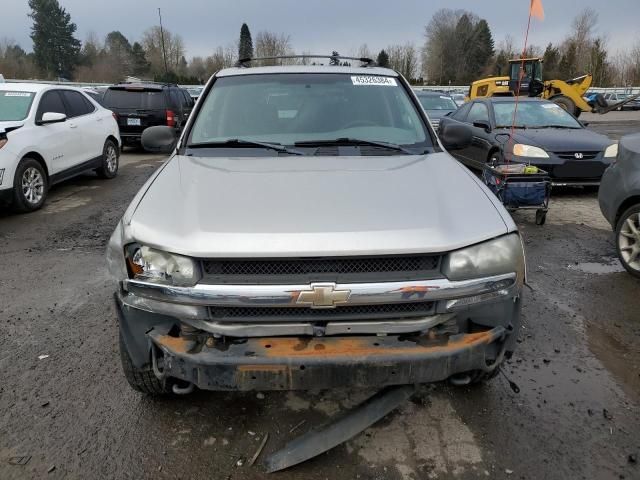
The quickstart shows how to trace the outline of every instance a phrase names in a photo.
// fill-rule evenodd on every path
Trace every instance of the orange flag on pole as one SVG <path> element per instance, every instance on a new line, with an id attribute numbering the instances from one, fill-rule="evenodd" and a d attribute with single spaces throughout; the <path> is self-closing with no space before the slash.
<path id="1" fill-rule="evenodd" d="M 542 0 L 531 0 L 530 7 L 530 14 L 531 16 L 540 20 L 544 20 L 544 11 L 542 3 Z"/>

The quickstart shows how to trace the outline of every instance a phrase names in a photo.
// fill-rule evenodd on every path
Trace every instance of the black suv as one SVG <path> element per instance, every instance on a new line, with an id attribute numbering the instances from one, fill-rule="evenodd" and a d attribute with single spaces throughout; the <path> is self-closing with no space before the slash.
<path id="1" fill-rule="evenodd" d="M 123 145 L 138 146 L 143 132 L 146 128 L 152 126 L 164 125 L 175 128 L 177 135 L 186 123 L 189 115 L 195 103 L 186 89 L 181 88 L 174 84 L 150 83 L 122 83 L 110 86 L 104 94 L 102 101 L 103 106 L 116 114 L 118 124 Z"/>

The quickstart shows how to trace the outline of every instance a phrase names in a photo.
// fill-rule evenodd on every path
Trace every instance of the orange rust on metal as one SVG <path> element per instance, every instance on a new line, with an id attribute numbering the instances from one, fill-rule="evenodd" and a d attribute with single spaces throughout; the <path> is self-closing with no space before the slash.
<path id="1" fill-rule="evenodd" d="M 177 353 L 188 353 L 190 345 L 194 342 L 188 341 L 181 337 L 174 337 L 166 335 L 162 335 L 157 338 L 157 341 L 160 345 L 165 346 L 170 350 Z"/>
<path id="2" fill-rule="evenodd" d="M 239 365 L 237 368 L 238 372 L 246 373 L 249 372 L 264 372 L 277 373 L 286 371 L 287 367 L 283 365 L 275 365 L 256 364 L 252 365 Z"/>
<path id="3" fill-rule="evenodd" d="M 357 356 L 375 356 L 392 354 L 401 355 L 421 354 L 432 352 L 449 352 L 471 346 L 489 342 L 491 338 L 491 332 L 481 332 L 464 335 L 460 338 L 443 345 L 422 345 L 414 344 L 409 346 L 393 347 L 374 346 L 375 340 L 354 338 L 335 338 L 313 339 L 302 350 L 298 338 L 286 338 L 256 339 L 256 345 L 261 348 L 261 353 L 267 357 L 307 357 L 311 356 L 326 357 Z M 317 348 L 318 345 L 322 345 L 324 349 Z"/>

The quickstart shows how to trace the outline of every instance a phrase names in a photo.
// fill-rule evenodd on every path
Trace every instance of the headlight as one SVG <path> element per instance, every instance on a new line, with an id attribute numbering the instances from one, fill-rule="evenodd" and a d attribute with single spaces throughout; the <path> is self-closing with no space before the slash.
<path id="1" fill-rule="evenodd" d="M 513 154 L 517 156 L 527 157 L 534 158 L 549 158 L 549 155 L 541 148 L 529 145 L 521 144 L 515 144 L 513 148 Z"/>
<path id="2" fill-rule="evenodd" d="M 617 157 L 618 151 L 618 144 L 616 143 L 611 145 L 606 148 L 604 153 L 604 157 L 607 158 Z"/>
<path id="3" fill-rule="evenodd" d="M 451 280 L 463 280 L 512 273 L 516 273 L 518 283 L 524 282 L 525 264 L 523 246 L 519 235 L 514 233 L 486 242 L 450 253 L 443 262 L 443 273 Z"/>
<path id="4" fill-rule="evenodd" d="M 177 286 L 194 286 L 200 278 L 200 270 L 195 261 L 188 257 L 169 253 L 143 246 L 135 245 L 130 245 L 127 249 L 127 264 L 129 272 L 129 276 L 137 280 L 141 280 L 156 283 Z"/>

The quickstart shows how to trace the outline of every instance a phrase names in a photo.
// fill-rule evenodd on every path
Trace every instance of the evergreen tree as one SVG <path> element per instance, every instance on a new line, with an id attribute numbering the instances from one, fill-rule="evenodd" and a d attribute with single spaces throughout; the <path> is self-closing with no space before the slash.
<path id="1" fill-rule="evenodd" d="M 329 63 L 331 65 L 340 65 L 339 54 L 337 51 L 333 51 Z"/>
<path id="2" fill-rule="evenodd" d="M 543 55 L 543 60 L 544 78 L 549 79 L 557 79 L 560 77 L 559 73 L 559 69 L 560 53 L 559 49 L 550 42 L 547 46 Z"/>
<path id="3" fill-rule="evenodd" d="M 495 53 L 494 42 L 488 23 L 482 18 L 477 24 L 473 35 L 474 41 L 469 52 L 468 69 L 467 75 L 470 80 L 478 79 L 483 75 L 483 71 Z"/>
<path id="4" fill-rule="evenodd" d="M 383 49 L 378 54 L 376 63 L 377 63 L 379 67 L 388 68 L 389 68 L 389 56 L 385 50 Z"/>
<path id="5" fill-rule="evenodd" d="M 575 76 L 577 57 L 577 47 L 574 41 L 568 41 L 565 52 L 562 56 L 561 60 L 559 64 L 559 71 L 558 71 L 560 79 L 569 79 Z"/>
<path id="6" fill-rule="evenodd" d="M 135 41 L 131 49 L 132 65 L 132 69 L 133 75 L 138 76 L 142 76 L 148 73 L 150 68 L 150 64 L 146 58 L 145 52 L 141 44 Z"/>
<path id="7" fill-rule="evenodd" d="M 30 37 L 33 41 L 33 48 L 37 65 L 41 68 L 47 77 L 70 77 L 78 58 L 81 45 L 80 41 L 74 37 L 76 26 L 71 20 L 70 15 L 59 4 L 57 0 L 29 0 L 28 4 L 31 10 L 30 16 L 33 20 Z"/>
<path id="8" fill-rule="evenodd" d="M 243 23 L 241 28 L 240 35 L 238 58 L 241 59 L 253 58 L 254 53 L 252 37 L 248 25 L 245 23 Z"/>
<path id="9" fill-rule="evenodd" d="M 471 75 L 469 70 L 474 43 L 474 36 L 475 30 L 470 18 L 467 14 L 463 14 L 458 21 L 455 30 L 455 36 L 457 40 L 457 69 L 454 81 L 458 84 L 465 84 L 469 82 Z"/>

